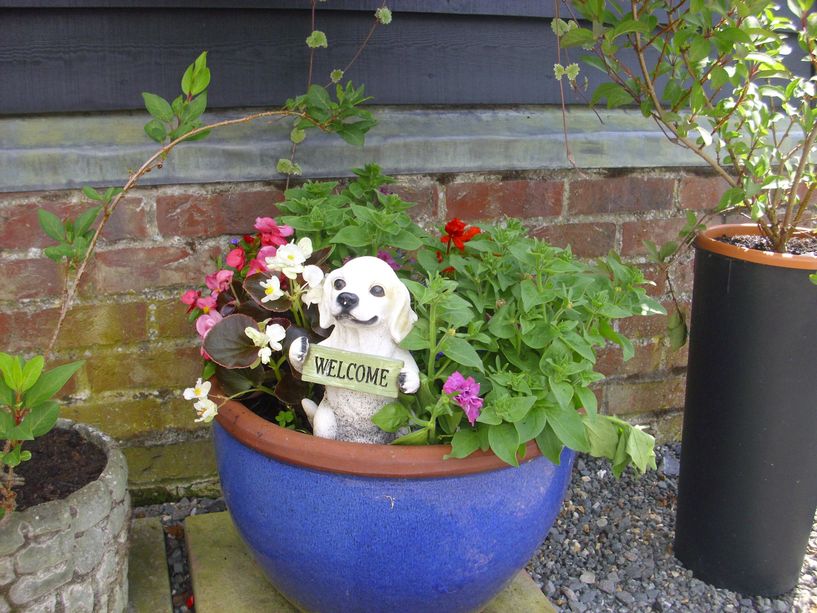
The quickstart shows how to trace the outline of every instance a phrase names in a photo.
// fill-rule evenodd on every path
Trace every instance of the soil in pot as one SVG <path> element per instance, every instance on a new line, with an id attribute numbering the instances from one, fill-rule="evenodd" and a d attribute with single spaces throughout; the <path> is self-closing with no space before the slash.
<path id="1" fill-rule="evenodd" d="M 765 236 L 751 235 L 735 235 L 733 236 L 723 235 L 719 237 L 715 237 L 715 240 L 735 246 L 762 251 L 774 252 L 771 242 Z M 817 255 L 817 237 L 792 237 L 787 244 L 787 252 L 793 255 Z"/>
<path id="2" fill-rule="evenodd" d="M 49 501 L 62 499 L 97 479 L 105 468 L 107 460 L 106 453 L 74 431 L 55 428 L 45 435 L 34 440 L 25 443 L 24 448 L 32 453 L 32 459 L 20 465 L 15 471 L 26 480 L 21 487 L 16 488 L 18 511 Z"/>

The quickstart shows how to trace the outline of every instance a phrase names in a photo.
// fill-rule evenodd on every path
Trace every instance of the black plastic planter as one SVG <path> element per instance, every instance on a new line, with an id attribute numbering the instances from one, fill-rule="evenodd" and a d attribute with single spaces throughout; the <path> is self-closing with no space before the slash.
<path id="1" fill-rule="evenodd" d="M 747 250 L 712 241 L 712 237 L 728 234 L 757 234 L 756 226 L 720 226 L 708 229 L 696 242 L 694 289 L 674 555 L 702 581 L 738 592 L 771 596 L 789 591 L 797 583 L 817 505 L 817 287 L 809 282 L 808 273 L 817 270 L 817 259 L 806 256 L 782 256 Z"/>

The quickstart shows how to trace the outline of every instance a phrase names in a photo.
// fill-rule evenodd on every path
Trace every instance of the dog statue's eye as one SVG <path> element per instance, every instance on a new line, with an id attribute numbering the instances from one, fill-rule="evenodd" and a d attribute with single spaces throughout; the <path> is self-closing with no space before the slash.
<path id="1" fill-rule="evenodd" d="M 334 289 L 338 290 L 342 290 L 345 286 L 346 284 L 344 280 L 342 279 L 336 279 L 333 285 Z"/>
<path id="2" fill-rule="evenodd" d="M 378 297 L 383 297 L 385 294 L 383 287 L 379 285 L 376 285 L 370 288 L 370 292 L 373 296 Z"/>

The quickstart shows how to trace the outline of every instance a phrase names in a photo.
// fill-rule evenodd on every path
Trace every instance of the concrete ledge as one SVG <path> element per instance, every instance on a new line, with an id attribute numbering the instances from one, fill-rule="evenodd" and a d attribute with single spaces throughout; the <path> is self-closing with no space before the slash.
<path id="1" fill-rule="evenodd" d="M 171 591 L 166 559 L 163 529 L 159 517 L 149 517 L 133 520 L 131 528 L 131 544 L 128 575 L 130 600 L 129 611 L 133 613 L 172 613 Z"/>
<path id="2" fill-rule="evenodd" d="M 220 613 L 224 611 L 273 611 L 281 613 L 298 613 L 298 609 L 286 601 L 270 584 L 241 540 L 228 513 L 222 512 L 188 517 L 185 521 L 185 536 L 187 545 L 197 613 Z M 510 612 L 543 613 L 555 613 L 556 609 L 524 571 L 518 574 L 510 585 L 493 600 L 482 613 L 506 613 Z"/>
<path id="3" fill-rule="evenodd" d="M 570 168 L 564 146 L 561 109 L 552 107 L 491 109 L 419 109 L 385 108 L 375 109 L 379 124 L 371 131 L 363 148 L 351 147 L 337 137 L 312 132 L 299 149 L 298 158 L 306 178 L 348 176 L 349 169 L 375 160 L 389 173 L 398 175 Z M 13 117 L 0 118 L 0 192 L 74 188 L 87 184 L 98 186 L 122 185 L 130 169 L 136 168 L 157 149 L 143 131 L 147 113 L 124 113 Z M 290 121 L 264 121 L 222 129 L 203 141 L 181 145 L 161 170 L 151 174 L 142 184 L 171 184 L 269 180 L 284 178 L 275 172 L 276 160 L 289 155 Z M 583 168 L 650 168 L 659 160 L 662 167 L 701 165 L 697 157 L 668 141 L 654 124 L 635 110 L 600 111 L 603 123 L 586 108 L 572 108 L 569 113 L 570 145 L 577 164 Z M 240 110 L 206 115 L 207 122 L 244 115 Z"/>

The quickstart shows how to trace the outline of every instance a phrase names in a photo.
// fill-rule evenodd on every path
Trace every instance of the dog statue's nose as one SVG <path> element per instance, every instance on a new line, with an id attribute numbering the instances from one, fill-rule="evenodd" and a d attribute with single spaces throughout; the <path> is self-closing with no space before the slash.
<path id="1" fill-rule="evenodd" d="M 350 310 L 359 304 L 359 299 L 357 295 L 352 293 L 347 292 L 343 292 L 338 295 L 336 299 L 337 303 L 345 310 Z"/>

